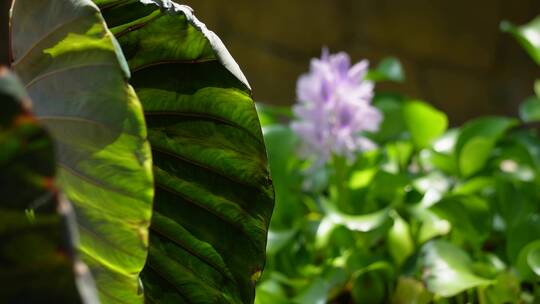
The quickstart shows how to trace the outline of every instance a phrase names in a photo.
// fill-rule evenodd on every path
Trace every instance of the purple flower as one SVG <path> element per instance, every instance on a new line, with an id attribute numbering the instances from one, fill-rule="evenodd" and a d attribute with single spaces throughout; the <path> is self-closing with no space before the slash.
<path id="1" fill-rule="evenodd" d="M 297 85 L 297 96 L 298 102 L 293 109 L 297 119 L 290 124 L 293 131 L 301 137 L 304 143 L 302 156 L 315 158 L 318 164 L 324 164 L 333 154 L 353 159 L 357 152 L 373 148 L 374 144 L 368 139 L 360 135 L 362 131 L 377 131 L 382 118 L 381 112 L 370 104 L 373 94 L 374 84 L 364 79 L 368 69 L 368 61 L 364 60 L 352 66 L 348 55 L 343 52 L 331 55 L 325 47 L 321 59 L 312 59 L 309 73 L 302 75 L 299 79 Z"/>

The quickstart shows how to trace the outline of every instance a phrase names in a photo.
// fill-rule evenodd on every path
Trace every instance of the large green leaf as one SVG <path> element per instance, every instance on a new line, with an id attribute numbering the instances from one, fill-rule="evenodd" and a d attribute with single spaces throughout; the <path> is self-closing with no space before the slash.
<path id="1" fill-rule="evenodd" d="M 82 300 L 86 303 L 95 303 L 97 294 L 87 266 L 79 260 L 73 248 L 78 236 L 76 227 L 72 226 L 73 210 L 67 200 L 55 191 L 52 180 L 55 172 L 55 166 L 52 140 L 29 111 L 29 100 L 22 86 L 16 78 L 5 69 L 0 67 L 0 150 L 0 216 L 0 295 L 3 303 L 39 303 L 45 298 L 54 303 L 76 303 Z M 76 285 L 81 289 L 77 291 Z"/>
<path id="2" fill-rule="evenodd" d="M 12 66 L 20 76 L 33 101 L 33 109 L 40 122 L 44 124 L 55 141 L 57 168 L 56 184 L 64 191 L 75 208 L 81 240 L 79 248 L 82 259 L 88 264 L 95 278 L 101 303 L 142 303 L 139 276 L 147 256 L 148 233 L 153 195 L 150 149 L 146 139 L 146 128 L 140 103 L 128 83 L 129 71 L 115 39 L 109 31 L 97 7 L 89 0 L 21 0 L 14 2 L 11 21 L 13 62 Z"/>
<path id="3" fill-rule="evenodd" d="M 267 231 L 273 206 L 273 189 L 269 175 L 265 147 L 257 115 L 248 84 L 240 70 L 218 37 L 195 18 L 190 8 L 165 0 L 132 0 L 122 1 L 96 0 L 111 30 L 116 36 L 127 58 L 133 76 L 132 83 L 145 109 L 153 155 L 156 180 L 156 196 L 150 235 L 150 251 L 143 277 L 146 298 L 150 302 L 175 303 L 252 303 L 254 298 L 254 286 L 264 266 Z"/>
<path id="4" fill-rule="evenodd" d="M 470 288 L 489 285 L 493 281 L 477 276 L 472 269 L 472 260 L 464 251 L 452 244 L 445 241 L 433 241 L 426 244 L 422 250 L 424 257 L 424 279 L 429 290 L 443 297 L 450 297 L 455 295 Z"/>

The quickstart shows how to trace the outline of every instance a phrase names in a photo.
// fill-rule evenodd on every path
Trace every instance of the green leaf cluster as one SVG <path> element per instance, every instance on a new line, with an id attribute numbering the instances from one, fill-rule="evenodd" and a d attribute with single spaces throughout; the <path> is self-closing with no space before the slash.
<path id="1" fill-rule="evenodd" d="M 358 154 L 354 162 L 333 161 L 315 171 L 308 161 L 296 156 L 302 140 L 283 121 L 290 117 L 288 109 L 261 105 L 257 108 L 265 119 L 263 127 L 276 189 L 276 206 L 270 229 L 267 267 L 257 291 L 256 303 L 479 303 L 483 304 L 536 303 L 540 300 L 540 139 L 536 125 L 539 109 L 537 97 L 530 98 L 521 106 L 520 119 L 495 116 L 478 118 L 459 126 L 450 127 L 447 116 L 428 103 L 397 94 L 377 92 L 372 103 L 385 115 L 379 131 L 367 135 L 379 145 L 376 149 Z M 538 21 L 522 27 L 503 26 L 514 34 L 536 61 L 540 48 L 533 38 L 540 37 Z M 390 57 L 367 75 L 372 81 L 402 81 L 405 75 L 395 76 L 401 65 Z M 338 172 L 345 176 L 346 187 L 335 185 Z"/>

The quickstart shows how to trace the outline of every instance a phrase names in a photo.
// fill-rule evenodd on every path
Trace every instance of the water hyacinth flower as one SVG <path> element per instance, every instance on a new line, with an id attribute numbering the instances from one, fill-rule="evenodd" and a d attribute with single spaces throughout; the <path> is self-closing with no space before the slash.
<path id="1" fill-rule="evenodd" d="M 314 158 L 318 165 L 326 163 L 333 154 L 345 157 L 351 160 L 358 152 L 373 148 L 374 144 L 368 139 L 360 134 L 364 131 L 377 131 L 383 116 L 380 111 L 371 105 L 373 94 L 374 84 L 364 79 L 368 71 L 368 61 L 364 60 L 351 66 L 350 57 L 344 52 L 330 55 L 328 49 L 324 48 L 320 59 L 312 59 L 309 73 L 302 75 L 297 82 L 297 98 L 298 102 L 293 109 L 296 118 L 291 124 L 291 128 L 303 141 L 302 155 L 307 158 Z"/>

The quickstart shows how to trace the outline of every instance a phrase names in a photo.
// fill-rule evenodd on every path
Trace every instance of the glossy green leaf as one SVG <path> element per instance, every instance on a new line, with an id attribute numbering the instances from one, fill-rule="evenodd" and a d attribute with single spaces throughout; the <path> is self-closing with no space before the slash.
<path id="1" fill-rule="evenodd" d="M 89 0 L 27 0 L 14 2 L 11 20 L 13 67 L 20 76 L 33 101 L 33 111 L 54 138 L 56 149 L 57 175 L 56 182 L 74 206 L 81 239 L 79 250 L 94 276 L 102 303 L 142 303 L 139 276 L 147 256 L 148 232 L 153 194 L 150 150 L 146 138 L 146 128 L 140 103 L 128 83 L 129 72 L 124 58 L 115 39 L 109 31 L 97 7 Z"/>
<path id="2" fill-rule="evenodd" d="M 316 233 L 316 248 L 321 249 L 326 247 L 330 244 L 335 232 L 340 232 L 339 229 L 345 227 L 345 231 L 360 232 L 370 232 L 382 227 L 392 221 L 389 215 L 389 209 L 384 209 L 371 213 L 359 215 L 353 215 L 344 213 L 339 210 L 329 202 L 324 199 L 320 201 L 325 214 L 318 226 Z"/>
<path id="3" fill-rule="evenodd" d="M 368 232 L 378 228 L 387 223 L 391 220 L 388 209 L 384 209 L 379 211 L 367 214 L 357 215 L 352 215 L 343 213 L 335 208 L 335 207 L 328 202 L 323 200 L 322 204 L 326 214 L 325 220 L 335 225 L 341 225 L 346 227 L 352 231 L 364 232 Z"/>
<path id="4" fill-rule="evenodd" d="M 504 134 L 507 130 L 516 124 L 516 120 L 502 117 L 487 117 L 474 120 L 466 124 L 463 128 L 458 138 L 455 149 L 461 174 L 467 177 L 477 172 L 482 169 L 488 160 L 496 143 Z"/>
<path id="5" fill-rule="evenodd" d="M 443 134 L 446 130 L 448 126 L 448 119 L 445 114 L 427 103 L 420 101 L 412 101 L 404 104 L 403 109 L 403 114 L 406 126 L 409 131 L 413 141 L 417 147 L 422 148 L 429 146 L 432 142 Z"/>
<path id="6" fill-rule="evenodd" d="M 419 160 L 423 168 L 426 170 L 436 169 L 450 175 L 454 175 L 458 173 L 456 161 L 454 155 L 455 145 L 459 133 L 459 129 L 450 129 L 437 139 L 434 141 L 431 149 L 423 149 L 419 155 Z"/>
<path id="7" fill-rule="evenodd" d="M 78 240 L 77 228 L 72 225 L 74 215 L 70 203 L 54 189 L 53 182 L 55 171 L 54 149 L 52 140 L 30 111 L 30 101 L 24 89 L 17 79 L 5 69 L 0 67 L 0 150 L 0 243 L 0 286 L 0 299 L 6 303 L 35 303 L 42 302 L 44 298 L 55 303 L 96 303 L 97 294 L 87 266 L 79 260 L 74 248 Z"/>
<path id="8" fill-rule="evenodd" d="M 450 243 L 443 241 L 433 241 L 428 243 L 423 247 L 422 252 L 424 256 L 424 278 L 429 290 L 443 297 L 450 297 L 470 288 L 492 284 L 490 280 L 478 276 L 472 270 L 472 260 L 463 250 Z"/>
<path id="9" fill-rule="evenodd" d="M 143 105 L 148 125 L 148 134 L 153 153 L 156 193 L 150 236 L 149 257 L 142 277 L 147 301 L 167 303 L 252 303 L 254 298 L 254 285 L 261 275 L 265 260 L 266 237 L 273 206 L 273 189 L 269 174 L 265 147 L 259 122 L 248 84 L 240 69 L 217 36 L 196 19 L 189 8 L 167 0 L 134 0 L 120 1 L 98 0 L 102 12 L 111 30 L 116 36 L 126 56 L 133 76 L 131 82 Z"/>
<path id="10" fill-rule="evenodd" d="M 392 257 L 398 266 L 403 264 L 403 263 L 410 255 L 414 253 L 414 243 L 412 238 L 409 224 L 399 216 L 396 212 L 392 212 L 391 215 L 394 221 L 392 228 L 389 230 L 387 238 L 388 241 L 387 246 L 390 253 Z"/>
<path id="11" fill-rule="evenodd" d="M 527 122 L 535 122 L 540 121 L 540 99 L 536 97 L 531 97 L 527 99 L 520 105 L 519 112 L 519 114 L 522 121 Z"/>
<path id="12" fill-rule="evenodd" d="M 377 82 L 382 81 L 388 81 L 403 82 L 405 79 L 405 75 L 401 63 L 398 58 L 393 57 L 389 57 L 383 59 L 377 66 L 374 70 L 370 70 L 366 78 L 373 81 Z"/>
<path id="13" fill-rule="evenodd" d="M 506 20 L 501 23 L 501 29 L 512 34 L 533 59 L 536 63 L 540 64 L 540 17 L 538 17 L 528 23 L 521 26 L 516 26 Z"/>

